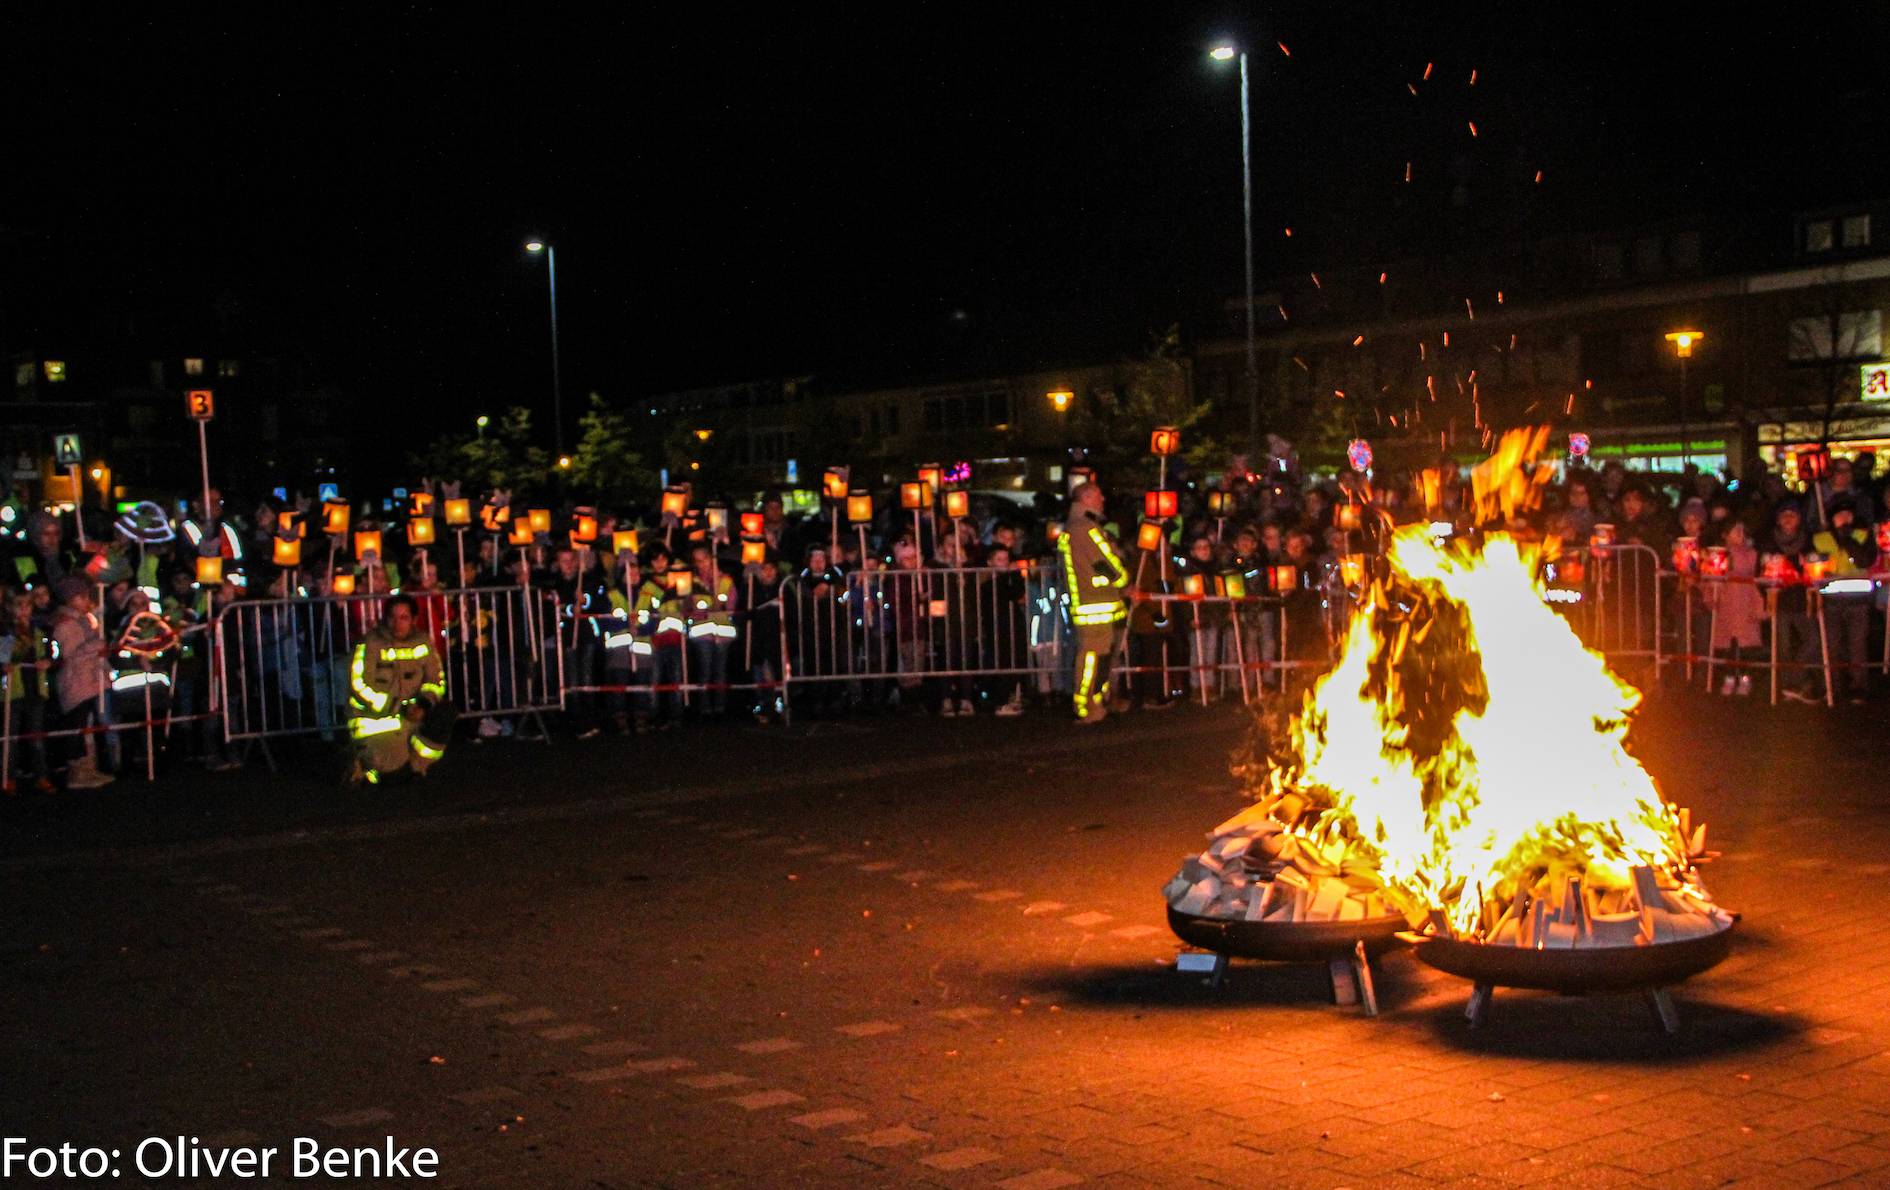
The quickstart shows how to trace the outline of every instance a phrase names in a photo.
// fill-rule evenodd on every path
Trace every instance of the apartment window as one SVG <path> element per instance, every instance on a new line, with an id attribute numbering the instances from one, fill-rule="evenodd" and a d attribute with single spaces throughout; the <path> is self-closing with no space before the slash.
<path id="1" fill-rule="evenodd" d="M 1867 247 L 1870 243 L 1870 217 L 1867 213 L 1845 217 L 1842 222 L 1841 238 L 1842 246 L 1847 249 Z"/>
<path id="2" fill-rule="evenodd" d="M 886 408 L 886 426 L 888 435 L 897 435 L 900 431 L 900 414 L 898 406 L 894 405 Z"/>
<path id="3" fill-rule="evenodd" d="M 1814 253 L 1831 251 L 1835 245 L 1835 229 L 1832 220 L 1821 220 L 1808 223 L 1806 227 L 1806 251 Z"/>
<path id="4" fill-rule="evenodd" d="M 42 369 L 45 380 L 49 383 L 58 383 L 67 380 L 67 371 L 65 362 L 60 360 L 44 360 L 42 364 Z"/>
<path id="5" fill-rule="evenodd" d="M 1595 250 L 1595 266 L 1596 274 L 1599 279 L 1609 281 L 1618 280 L 1622 277 L 1624 269 L 1624 256 L 1620 245 L 1598 245 Z"/>
<path id="6" fill-rule="evenodd" d="M 165 375 L 166 371 L 164 361 L 160 360 L 151 360 L 149 367 L 149 376 L 150 386 L 154 389 L 163 389 L 165 385 Z"/>
<path id="7" fill-rule="evenodd" d="M 872 438 L 876 440 L 882 436 L 881 417 L 879 410 L 872 410 L 869 414 L 870 433 Z"/>
<path id="8" fill-rule="evenodd" d="M 183 361 L 184 371 L 187 376 L 201 376 L 204 371 L 204 360 L 199 357 L 186 357 Z"/>
<path id="9" fill-rule="evenodd" d="M 924 428 L 929 431 L 939 431 L 944 429 L 945 422 L 944 407 L 941 401 L 935 399 L 925 401 L 923 408 Z"/>
<path id="10" fill-rule="evenodd" d="M 217 368 L 217 375 L 222 378 L 233 378 L 238 376 L 240 371 L 239 361 L 231 359 L 223 359 L 218 361 Z"/>
<path id="11" fill-rule="evenodd" d="M 1010 402 L 1008 393 L 1002 392 L 994 392 L 988 395 L 986 412 L 988 423 L 993 426 L 1005 425 L 1010 420 L 1009 413 Z"/>
<path id="12" fill-rule="evenodd" d="M 1881 355 L 1881 310 L 1843 312 L 1835 318 L 1828 316 L 1812 316 L 1793 319 L 1789 330 L 1788 358 L 1793 361 L 1806 361 L 1874 357 Z"/>
<path id="13" fill-rule="evenodd" d="M 16 365 L 15 376 L 15 386 L 22 389 L 31 387 L 34 379 L 34 365 L 28 362 Z"/>
<path id="14" fill-rule="evenodd" d="M 1661 272 L 1663 263 L 1661 239 L 1655 235 L 1637 238 L 1634 245 L 1634 270 L 1637 275 L 1648 276 L 1655 275 Z"/>

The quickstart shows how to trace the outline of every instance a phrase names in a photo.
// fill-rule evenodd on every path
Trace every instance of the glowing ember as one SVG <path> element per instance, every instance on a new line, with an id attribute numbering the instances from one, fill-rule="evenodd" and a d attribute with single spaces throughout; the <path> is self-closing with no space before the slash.
<path id="1" fill-rule="evenodd" d="M 1693 863 L 1705 843 L 1623 745 L 1640 693 L 1612 672 L 1541 598 L 1538 549 L 1497 531 L 1480 540 L 1436 537 L 1422 523 L 1398 531 L 1389 550 L 1390 578 L 1376 587 L 1349 626 L 1338 665 L 1314 685 L 1258 774 L 1266 805 L 1301 796 L 1315 809 L 1287 827 L 1318 855 L 1370 862 L 1387 895 L 1409 916 L 1460 938 L 1531 946 L 1634 945 L 1708 934 L 1732 924 L 1701 887 Z M 1532 504 L 1548 470 L 1535 461 L 1547 442 L 1547 429 L 1509 435 L 1472 477 L 1480 519 L 1498 523 Z"/>

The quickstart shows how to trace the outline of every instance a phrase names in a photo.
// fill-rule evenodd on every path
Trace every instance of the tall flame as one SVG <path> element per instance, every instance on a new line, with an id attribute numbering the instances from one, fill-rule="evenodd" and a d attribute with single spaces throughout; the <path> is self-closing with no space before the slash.
<path id="1" fill-rule="evenodd" d="M 1688 886 L 1692 875 L 1680 816 L 1624 746 L 1630 718 L 1641 698 L 1543 602 L 1537 580 L 1538 550 L 1499 531 L 1477 543 L 1433 539 L 1425 525 L 1400 529 L 1388 550 L 1392 574 L 1351 621 L 1338 665 L 1309 690 L 1290 730 L 1290 747 L 1267 776 L 1273 792 L 1299 790 L 1330 809 L 1310 829 L 1315 836 L 1349 838 L 1376 852 L 1381 879 L 1414 916 L 1438 909 L 1459 934 L 1475 935 L 1488 924 L 1485 915 L 1550 874 L 1580 875 L 1595 890 L 1632 888 L 1631 868 L 1645 864 Z M 1531 463 L 1543 439 L 1509 441 L 1474 478 L 1483 515 L 1508 517 L 1532 499 L 1543 473 Z"/>

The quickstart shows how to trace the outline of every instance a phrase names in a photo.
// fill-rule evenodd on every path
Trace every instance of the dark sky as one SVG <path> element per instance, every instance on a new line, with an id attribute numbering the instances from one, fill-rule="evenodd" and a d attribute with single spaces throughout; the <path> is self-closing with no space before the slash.
<path id="1" fill-rule="evenodd" d="M 7 19 L 3 128 L 10 164 L 0 194 L 6 348 L 136 315 L 147 328 L 232 296 L 259 337 L 303 351 L 330 378 L 440 411 L 541 399 L 548 373 L 544 267 L 519 249 L 529 232 L 558 244 L 567 390 L 617 396 L 748 377 L 815 372 L 897 378 L 1005 362 L 1133 352 L 1147 329 L 1177 318 L 1199 333 L 1241 281 L 1237 83 L 1202 53 L 1220 30 L 1240 32 L 1252 50 L 1259 267 L 1287 273 L 1423 248 L 1454 177 L 1475 184 L 1471 230 L 1590 223 L 1706 207 L 1752 208 L 1882 192 L 1885 44 L 1872 5 L 1796 5 L 1756 19 L 1704 7 L 1650 19 L 1642 6 L 1310 3 L 1255 5 L 816 6 L 791 23 L 724 6 L 621 6 L 617 17 L 567 20 L 542 4 L 484 17 L 374 4 L 337 16 L 260 5 L 189 18 Z"/>

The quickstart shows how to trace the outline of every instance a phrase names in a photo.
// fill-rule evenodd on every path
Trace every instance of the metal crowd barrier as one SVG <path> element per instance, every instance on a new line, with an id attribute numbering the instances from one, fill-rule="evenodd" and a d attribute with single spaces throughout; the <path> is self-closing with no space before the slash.
<path id="1" fill-rule="evenodd" d="M 1683 667 L 1685 681 L 1692 681 L 1701 670 L 1709 693 L 1717 676 L 1755 671 L 1765 674 L 1769 701 L 1777 705 L 1782 678 L 1815 670 L 1825 706 L 1836 705 L 1836 672 L 1848 668 L 1852 686 L 1861 685 L 1862 675 L 1872 671 L 1890 676 L 1890 608 L 1883 597 L 1890 575 L 1859 575 L 1808 582 L 1745 576 L 1702 575 L 1669 571 L 1662 575 L 1676 587 L 1681 612 L 1673 628 L 1676 646 L 1663 655 L 1663 664 Z M 1727 590 L 1741 587 L 1755 587 L 1762 597 L 1760 657 L 1746 656 L 1743 642 L 1738 656 L 1722 656 L 1711 646 Z M 1857 653 L 1868 653 L 1872 617 L 1879 618 L 1882 631 L 1881 650 L 1875 659 L 1833 661 L 1832 611 L 1856 612 L 1864 635 Z M 1804 595 L 1804 609 L 1782 606 L 1796 593 Z M 1803 634 L 1804 639 L 1792 642 L 1790 657 L 1783 637 Z"/>
<path id="2" fill-rule="evenodd" d="M 219 610 L 214 623 L 213 654 L 225 736 L 234 743 L 309 734 L 342 739 L 346 737 L 353 647 L 382 619 L 387 595 L 236 601 Z M 561 708 L 564 652 L 560 647 L 556 599 L 546 591 L 516 587 L 409 593 L 418 604 L 418 630 L 442 656 L 448 696 L 465 716 L 487 717 L 533 715 Z"/>

